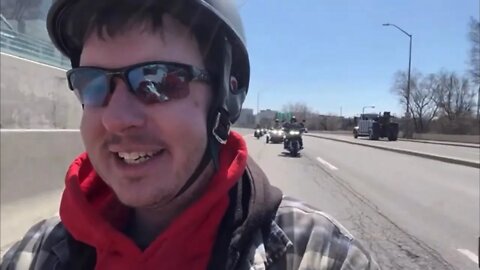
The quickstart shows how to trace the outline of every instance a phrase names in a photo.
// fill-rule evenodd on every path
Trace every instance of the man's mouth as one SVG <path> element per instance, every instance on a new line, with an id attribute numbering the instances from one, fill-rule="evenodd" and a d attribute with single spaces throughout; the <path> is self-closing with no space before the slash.
<path id="1" fill-rule="evenodd" d="M 117 152 L 116 154 L 118 158 L 127 164 L 139 164 L 147 161 L 163 152 L 163 148 L 162 150 L 154 152 Z"/>

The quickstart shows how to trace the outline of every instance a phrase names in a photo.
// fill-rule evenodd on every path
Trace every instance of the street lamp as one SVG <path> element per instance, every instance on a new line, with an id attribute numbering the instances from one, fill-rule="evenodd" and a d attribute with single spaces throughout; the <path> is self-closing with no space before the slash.
<path id="1" fill-rule="evenodd" d="M 374 106 L 364 106 L 362 109 L 362 114 L 364 114 L 365 107 L 366 108 L 372 108 L 372 109 L 376 107 Z"/>
<path id="2" fill-rule="evenodd" d="M 410 130 L 410 84 L 411 64 L 411 60 L 412 40 L 412 35 L 407 32 L 401 28 L 394 24 L 386 23 L 384 23 L 383 26 L 392 26 L 396 28 L 402 32 L 409 37 L 409 61 L 408 68 L 407 89 L 407 97 L 406 114 L 405 114 L 407 122 L 407 128 L 406 137 L 409 138 L 411 137 Z"/>

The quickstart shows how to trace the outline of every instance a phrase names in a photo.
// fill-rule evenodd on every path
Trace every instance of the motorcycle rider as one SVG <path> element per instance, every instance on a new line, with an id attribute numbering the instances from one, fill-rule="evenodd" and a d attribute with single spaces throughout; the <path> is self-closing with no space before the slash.
<path id="1" fill-rule="evenodd" d="M 300 124 L 302 128 L 301 132 L 303 133 L 307 133 L 308 131 L 306 127 L 306 121 L 304 118 L 304 121 L 303 119 L 301 123 L 300 121 Z"/>
<path id="2" fill-rule="evenodd" d="M 257 138 L 262 136 L 263 134 L 262 135 L 262 130 L 260 124 L 257 124 L 254 132 L 254 136 L 257 137 Z"/>
<path id="3" fill-rule="evenodd" d="M 288 144 L 288 137 L 289 131 L 294 130 L 298 131 L 303 132 L 304 128 L 302 124 L 297 122 L 296 116 L 294 115 L 293 115 L 290 120 L 290 122 L 286 122 L 283 126 L 285 134 L 286 134 L 286 138 L 284 141 L 284 149 L 286 149 Z M 299 139 L 300 149 L 303 149 L 303 140 L 302 136 L 299 136 Z"/>
<path id="4" fill-rule="evenodd" d="M 362 269 L 375 270 L 379 267 L 358 241 L 335 220 L 317 209 L 283 195 L 279 189 L 271 185 L 259 166 L 248 156 L 247 145 L 242 136 L 229 128 L 238 118 L 248 90 L 250 74 L 249 61 L 242 24 L 234 0 L 53 0 L 47 20 L 47 28 L 53 42 L 71 61 L 72 69 L 66 74 L 69 87 L 78 95 L 83 111 L 80 131 L 86 151 L 78 156 L 68 169 L 58 216 L 40 222 L 33 226 L 21 241 L 11 247 L 4 257 L 0 269 L 68 270 L 73 269 L 173 269 L 177 270 L 196 269 L 282 269 Z M 149 84 L 150 68 L 158 75 L 157 86 Z"/>
<path id="5" fill-rule="evenodd" d="M 282 127 L 278 118 L 276 120 L 275 118 L 273 129 L 274 129 L 276 130 L 281 128 Z"/>

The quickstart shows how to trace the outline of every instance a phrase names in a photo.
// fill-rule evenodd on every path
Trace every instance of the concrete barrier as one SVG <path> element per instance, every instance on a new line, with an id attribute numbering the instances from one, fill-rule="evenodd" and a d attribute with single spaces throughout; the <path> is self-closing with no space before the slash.
<path id="1" fill-rule="evenodd" d="M 81 138 L 79 130 L 12 130 L 0 129 L 0 191 L 1 205 L 6 204 L 43 193 L 63 188 L 65 174 L 70 164 L 77 155 L 84 151 L 84 147 Z M 254 132 L 250 129 L 234 128 L 242 135 L 246 135 Z"/>
<path id="2" fill-rule="evenodd" d="M 78 128 L 81 117 L 82 109 L 75 95 L 68 89 L 64 70 L 3 53 L 1 53 L 1 92 L 0 90 L 1 113 L 0 122 L 1 128 L 59 128 L 63 129 Z"/>
<path id="3" fill-rule="evenodd" d="M 84 150 L 79 131 L 35 131 L 1 130 L 0 137 L 0 153 L 1 157 L 0 162 L 0 196 L 2 205 L 50 191 L 63 188 L 65 174 L 71 161 Z"/>

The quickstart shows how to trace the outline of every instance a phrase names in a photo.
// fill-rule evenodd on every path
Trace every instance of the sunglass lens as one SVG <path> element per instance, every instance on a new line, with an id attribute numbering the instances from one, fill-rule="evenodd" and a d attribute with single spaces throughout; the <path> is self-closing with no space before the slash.
<path id="1" fill-rule="evenodd" d="M 81 69 L 74 72 L 70 75 L 70 82 L 77 96 L 82 104 L 86 106 L 101 106 L 105 103 L 105 99 L 109 91 L 109 89 L 106 75 L 103 71 L 91 69 Z"/>
<path id="2" fill-rule="evenodd" d="M 188 95 L 188 86 L 187 73 L 184 69 L 176 67 L 171 67 L 161 64 L 153 64 L 135 68 L 128 73 L 128 79 L 131 86 L 137 97 L 147 104 L 157 103 L 184 97 Z"/>

